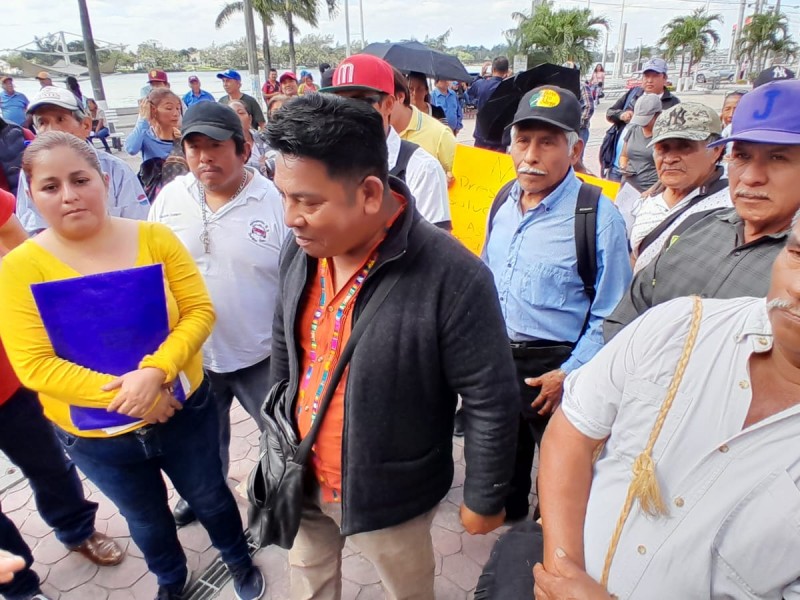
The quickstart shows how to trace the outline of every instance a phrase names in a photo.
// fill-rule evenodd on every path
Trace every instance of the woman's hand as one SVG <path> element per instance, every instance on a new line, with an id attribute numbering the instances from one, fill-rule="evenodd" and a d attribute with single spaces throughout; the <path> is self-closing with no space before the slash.
<path id="1" fill-rule="evenodd" d="M 162 388 L 157 400 L 143 417 L 143 420 L 151 424 L 161 423 L 165 423 L 174 415 L 176 411 L 181 409 L 182 405 L 174 396 L 172 392 L 169 388 Z"/>
<path id="2" fill-rule="evenodd" d="M 152 123 L 152 117 L 153 119 L 152 110 L 152 104 L 147 97 L 140 99 L 139 110 L 139 117 Z"/>
<path id="3" fill-rule="evenodd" d="M 118 412 L 136 418 L 144 418 L 145 414 L 150 410 L 160 393 L 166 378 L 166 374 L 158 368 L 148 367 L 129 372 L 102 387 L 103 391 L 112 391 L 119 388 L 119 393 L 107 408 L 107 412 Z"/>

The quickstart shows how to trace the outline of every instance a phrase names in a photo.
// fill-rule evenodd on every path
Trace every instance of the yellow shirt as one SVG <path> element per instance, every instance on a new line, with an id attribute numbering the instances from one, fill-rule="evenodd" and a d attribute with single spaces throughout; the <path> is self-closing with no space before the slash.
<path id="1" fill-rule="evenodd" d="M 432 155 L 437 158 L 446 173 L 452 172 L 456 148 L 456 140 L 450 128 L 432 117 L 419 111 L 416 107 L 411 105 L 412 115 L 409 124 L 405 130 L 398 133 L 402 139 L 415 143 Z"/>
<path id="2" fill-rule="evenodd" d="M 60 428 L 80 437 L 110 437 L 102 430 L 78 431 L 70 419 L 69 405 L 106 408 L 119 391 L 103 392 L 101 387 L 114 380 L 114 376 L 90 370 L 56 356 L 37 309 L 31 290 L 31 284 L 80 277 L 79 273 L 61 261 L 34 241 L 28 240 L 4 257 L 0 266 L 0 333 L 11 363 L 23 385 L 37 392 L 47 417 Z M 139 367 L 157 367 L 166 373 L 166 381 L 173 382 L 181 371 L 188 379 L 191 391 L 196 390 L 203 378 L 201 347 L 211 332 L 214 321 L 213 307 L 202 277 L 189 253 L 175 235 L 165 225 L 139 221 L 139 249 L 134 267 L 163 263 L 170 334 L 154 354 L 143 357 Z M 141 427 L 141 422 L 121 431 L 114 431 L 116 435 Z"/>

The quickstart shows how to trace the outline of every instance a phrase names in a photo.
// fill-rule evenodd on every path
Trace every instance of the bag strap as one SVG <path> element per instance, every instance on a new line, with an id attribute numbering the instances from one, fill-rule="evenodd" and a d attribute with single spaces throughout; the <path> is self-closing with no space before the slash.
<path id="1" fill-rule="evenodd" d="M 502 204 L 507 200 L 514 185 L 518 180 L 515 178 L 509 181 L 501 187 L 491 205 L 488 217 L 486 238 L 487 240 L 491 232 L 493 224 L 493 220 Z"/>
<path id="2" fill-rule="evenodd" d="M 599 200 L 602 191 L 599 187 L 582 182 L 578 195 L 575 209 L 574 230 L 578 273 L 582 281 L 584 292 L 589 300 L 589 306 L 579 338 L 587 331 L 591 313 L 591 307 L 596 295 L 595 285 L 597 274 L 596 239 L 597 231 L 597 212 Z"/>
<path id="3" fill-rule="evenodd" d="M 702 317 L 702 302 L 699 297 L 693 296 L 692 318 L 686 340 L 674 374 L 645 447 L 633 464 L 633 478 L 629 487 L 625 501 L 610 542 L 605 559 L 601 580 L 601 584 L 607 588 L 610 569 L 624 526 L 631 511 L 634 500 L 638 500 L 642 511 L 652 516 L 667 515 L 667 510 L 662 498 L 656 474 L 652 454 L 653 449 L 662 429 L 680 385 L 696 341 Z"/>
<path id="4" fill-rule="evenodd" d="M 343 375 L 344 371 L 351 359 L 356 345 L 380 307 L 413 260 L 428 240 L 427 236 L 418 242 L 417 246 L 406 253 L 400 260 L 400 264 L 390 269 L 384 278 L 380 280 L 372 296 L 368 301 L 366 306 L 355 322 L 348 340 L 338 360 L 335 368 L 329 380 L 315 420 L 310 430 L 298 447 L 292 461 L 301 465 L 306 463 L 308 456 L 320 430 L 325 414 Z M 419 226 L 418 231 L 423 234 L 424 229 Z"/>
<path id="5" fill-rule="evenodd" d="M 395 165 L 390 171 L 390 175 L 397 177 L 405 182 L 406 180 L 406 173 L 409 161 L 419 147 L 419 145 L 406 140 L 401 140 L 397 159 Z"/>
<path id="6" fill-rule="evenodd" d="M 717 168 L 707 182 L 702 185 L 697 196 L 693 198 L 682 208 L 665 219 L 644 238 L 640 243 L 637 251 L 639 255 L 649 246 L 654 242 L 666 231 L 684 214 L 691 208 L 704 199 L 728 187 L 729 183 L 728 180 L 722 177 L 723 173 L 722 168 Z"/>

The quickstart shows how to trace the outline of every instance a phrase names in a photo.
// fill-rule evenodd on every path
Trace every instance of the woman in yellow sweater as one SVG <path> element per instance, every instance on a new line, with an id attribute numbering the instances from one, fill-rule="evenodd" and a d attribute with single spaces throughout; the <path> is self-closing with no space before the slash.
<path id="1" fill-rule="evenodd" d="M 159 585 L 158 600 L 179 599 L 188 580 L 187 566 L 167 501 L 162 471 L 167 474 L 182 497 L 188 500 L 231 571 L 238 598 L 256 599 L 262 595 L 265 581 L 250 559 L 236 503 L 223 478 L 218 447 L 217 421 L 203 373 L 200 351 L 214 324 L 214 311 L 202 278 L 188 252 L 169 229 L 159 224 L 109 217 L 106 212 L 107 178 L 102 172 L 95 153 L 84 141 L 65 133 L 48 133 L 37 138 L 26 150 L 23 162 L 34 203 L 50 227 L 9 253 L 0 264 L 0 333 L 15 371 L 24 385 L 38 393 L 47 417 L 56 425 L 56 433 L 75 463 L 120 510 Z M 137 368 L 120 376 L 95 371 L 56 355 L 34 292 L 37 284 L 116 272 L 149 265 L 162 265 L 169 334 L 153 353 L 142 356 Z M 74 421 L 75 407 L 102 409 L 131 417 L 132 424 L 89 430 Z M 172 390 L 179 385 L 185 404 L 178 403 Z M 126 309 L 122 298 L 117 306 L 108 306 L 109 313 Z"/>

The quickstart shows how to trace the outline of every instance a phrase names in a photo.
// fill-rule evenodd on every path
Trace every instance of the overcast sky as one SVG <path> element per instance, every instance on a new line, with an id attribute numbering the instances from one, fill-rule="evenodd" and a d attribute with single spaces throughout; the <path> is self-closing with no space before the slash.
<path id="1" fill-rule="evenodd" d="M 503 42 L 503 31 L 513 26 L 510 16 L 513 11 L 530 11 L 530 1 L 523 0 L 362 0 L 367 41 L 397 40 L 413 36 L 421 40 L 427 35 L 436 36 L 451 28 L 450 43 L 492 46 Z M 87 0 L 96 39 L 126 44 L 133 50 L 140 41 L 154 39 L 172 48 L 205 47 L 213 42 L 222 43 L 241 37 L 244 31 L 243 18 L 235 18 L 221 30 L 214 29 L 214 20 L 224 2 L 220 0 Z M 79 34 L 80 28 L 76 0 L 3 0 L 0 10 L 0 47 L 13 48 L 32 41 L 34 36 L 62 30 Z M 626 48 L 636 47 L 641 37 L 646 45 L 658 39 L 661 28 L 669 19 L 705 5 L 705 0 L 626 0 L 625 20 L 628 24 Z M 729 46 L 731 28 L 738 18 L 739 0 L 710 0 L 711 11 L 723 14 L 724 24 L 718 28 L 723 38 L 721 47 Z M 607 17 L 612 26 L 609 49 L 617 45 L 622 0 L 589 0 L 596 13 Z M 319 32 L 332 35 L 342 43 L 345 38 L 344 7 L 332 21 L 325 13 L 320 20 Z M 351 38 L 360 38 L 359 0 L 350 0 Z M 783 0 L 791 15 L 792 31 L 797 35 L 800 24 L 799 0 Z M 556 0 L 556 7 L 586 7 L 587 0 Z M 275 30 L 279 39 L 286 38 L 285 29 L 278 25 Z M 313 31 L 307 26 L 300 24 L 301 35 Z"/>

